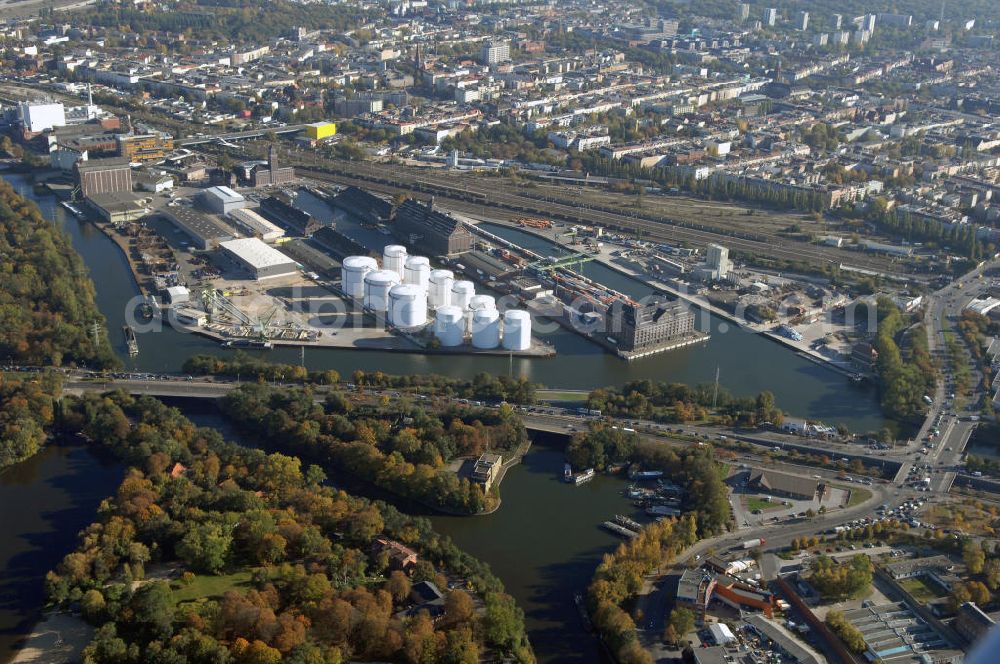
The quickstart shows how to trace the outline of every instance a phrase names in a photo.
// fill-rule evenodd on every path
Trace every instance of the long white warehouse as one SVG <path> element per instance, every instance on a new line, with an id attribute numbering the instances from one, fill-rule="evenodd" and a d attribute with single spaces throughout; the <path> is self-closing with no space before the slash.
<path id="1" fill-rule="evenodd" d="M 260 214 L 250 209 L 242 208 L 233 210 L 226 215 L 234 221 L 240 229 L 267 242 L 272 242 L 281 238 L 285 235 L 285 231 L 260 215 Z"/>
<path id="2" fill-rule="evenodd" d="M 219 247 L 232 259 L 251 274 L 254 279 L 259 280 L 278 277 L 296 273 L 298 269 L 297 264 L 290 258 L 257 238 L 246 238 L 220 242 Z"/>

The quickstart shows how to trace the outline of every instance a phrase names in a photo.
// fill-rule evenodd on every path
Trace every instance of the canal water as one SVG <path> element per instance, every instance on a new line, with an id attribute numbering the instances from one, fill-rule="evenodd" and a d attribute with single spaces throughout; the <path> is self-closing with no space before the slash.
<path id="1" fill-rule="evenodd" d="M 53 443 L 31 458 L 0 471 L 0 552 L 0 662 L 10 661 L 17 650 L 17 642 L 30 632 L 39 619 L 44 601 L 44 576 L 75 546 L 79 532 L 93 521 L 99 503 L 115 491 L 122 478 L 123 471 L 120 465 L 100 458 L 85 445 L 70 443 Z"/>
<path id="2" fill-rule="evenodd" d="M 875 430 L 883 425 L 874 389 L 853 386 L 845 378 L 797 355 L 767 339 L 739 329 L 714 316 L 704 316 L 702 326 L 713 335 L 708 342 L 631 362 L 621 361 L 576 334 L 560 328 L 544 337 L 557 348 L 557 357 L 545 359 L 459 356 L 443 356 L 335 349 L 306 349 L 305 362 L 310 369 L 335 369 L 345 375 L 358 369 L 399 374 L 438 373 L 467 379 L 480 372 L 520 375 L 553 388 L 582 389 L 621 384 L 635 378 L 699 384 L 713 381 L 718 367 L 721 385 L 736 395 L 747 396 L 766 389 L 774 392 L 779 406 L 792 415 L 820 420 L 832 425 L 843 423 L 857 431 Z M 178 372 L 186 359 L 196 353 L 221 354 L 227 352 L 205 338 L 176 331 L 165 325 L 161 331 L 139 334 L 140 355 L 129 359 L 121 332 L 127 303 L 138 293 L 125 258 L 113 243 L 91 224 L 75 220 L 51 196 L 35 196 L 29 181 L 22 176 L 4 175 L 23 195 L 37 202 L 45 215 L 67 231 L 88 266 L 97 288 L 98 304 L 107 318 L 113 345 L 131 369 L 154 372 Z M 652 292 L 647 285 L 604 266 L 591 263 L 583 269 L 587 276 L 637 298 Z M 542 253 L 554 254 L 565 250 L 555 244 L 515 229 L 497 226 L 490 229 Z M 332 215 L 326 205 L 309 194 L 300 194 L 300 203 L 318 218 Z M 276 362 L 299 363 L 299 349 L 277 349 L 264 355 Z"/>
<path id="3" fill-rule="evenodd" d="M 621 513 L 641 522 L 649 521 L 623 494 L 627 484 L 623 477 L 598 476 L 586 484 L 575 486 L 560 481 L 565 458 L 560 444 L 536 436 L 534 445 L 523 461 L 508 472 L 501 486 L 502 504 L 498 511 L 488 516 L 472 517 L 435 516 L 431 519 L 436 530 L 451 537 L 460 548 L 487 562 L 525 613 L 526 626 L 539 662 L 570 662 L 587 664 L 604 661 L 597 639 L 586 632 L 574 601 L 574 594 L 585 590 L 604 554 L 613 550 L 622 540 L 599 527 L 601 523 Z"/>

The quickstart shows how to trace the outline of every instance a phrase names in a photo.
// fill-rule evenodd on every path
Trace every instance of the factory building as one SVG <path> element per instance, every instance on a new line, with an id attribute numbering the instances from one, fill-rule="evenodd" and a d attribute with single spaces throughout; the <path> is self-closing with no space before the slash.
<path id="1" fill-rule="evenodd" d="M 25 132 L 35 134 L 55 128 L 66 125 L 65 109 L 63 103 L 45 102 L 21 102 L 18 106 L 18 114 L 20 122 Z"/>
<path id="2" fill-rule="evenodd" d="M 118 135 L 116 139 L 120 156 L 126 159 L 131 163 L 142 163 L 163 160 L 169 151 L 173 150 L 174 145 L 172 135 L 161 132 L 131 135 Z"/>
<path id="3" fill-rule="evenodd" d="M 246 201 L 244 197 L 229 187 L 223 186 L 215 186 L 207 189 L 199 195 L 200 202 L 205 209 L 216 214 L 225 215 L 242 208 L 246 206 Z"/>
<path id="4" fill-rule="evenodd" d="M 644 304 L 619 300 L 608 310 L 608 332 L 615 340 L 620 351 L 639 352 L 681 339 L 694 333 L 695 313 L 681 302 L 675 302 L 655 300 Z"/>
<path id="5" fill-rule="evenodd" d="M 408 199 L 397 209 L 394 227 L 397 234 L 403 241 L 424 253 L 439 256 L 450 256 L 467 252 L 472 248 L 473 236 L 463 222 L 447 214 L 433 209 L 433 197 L 426 205 L 413 199 Z"/>
<path id="6" fill-rule="evenodd" d="M 253 165 L 250 175 L 251 186 L 256 187 L 273 186 L 287 183 L 295 179 L 294 167 L 280 167 L 277 157 L 277 152 L 276 148 L 273 144 L 269 149 L 268 156 L 268 161 L 266 165 L 260 164 Z"/>
<path id="7" fill-rule="evenodd" d="M 198 249 L 205 250 L 213 247 L 222 242 L 232 240 L 234 236 L 233 229 L 209 216 L 190 208 L 178 206 L 161 211 L 165 218 L 189 236 Z"/>
<path id="8" fill-rule="evenodd" d="M 282 194 L 261 199 L 259 212 L 263 217 L 296 234 L 306 237 L 311 236 L 322 227 L 310 214 L 293 206 L 290 197 Z"/>
<path id="9" fill-rule="evenodd" d="M 119 158 L 109 158 L 105 159 L 93 159 L 85 161 L 79 161 L 74 164 L 74 177 L 75 183 L 83 197 L 89 197 L 95 194 L 123 192 L 131 192 L 133 187 L 131 169 L 127 160 Z"/>
<path id="10" fill-rule="evenodd" d="M 251 275 L 253 279 L 260 280 L 284 276 L 296 273 L 298 268 L 295 262 L 290 258 L 257 238 L 244 238 L 220 242 L 219 246 L 226 254 Z"/>
<path id="11" fill-rule="evenodd" d="M 393 204 L 375 195 L 354 186 L 349 186 L 334 197 L 332 201 L 333 206 L 356 218 L 364 224 L 375 225 L 386 223 L 392 219 L 393 213 Z"/>

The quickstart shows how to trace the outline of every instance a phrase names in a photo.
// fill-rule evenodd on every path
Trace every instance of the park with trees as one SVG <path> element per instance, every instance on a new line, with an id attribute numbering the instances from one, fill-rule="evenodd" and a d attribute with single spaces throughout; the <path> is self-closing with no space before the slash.
<path id="1" fill-rule="evenodd" d="M 45 580 L 52 607 L 76 608 L 97 630 L 82 659 L 88 662 L 214 662 L 239 664 L 283 661 L 322 664 L 356 660 L 475 663 L 483 656 L 533 662 L 520 611 L 485 566 L 433 531 L 426 519 L 408 517 L 387 504 L 361 499 L 327 485 L 325 472 L 294 457 L 227 443 L 216 430 L 197 427 L 177 411 L 154 399 L 113 393 L 66 399 L 61 425 L 65 435 L 79 435 L 110 452 L 129 465 L 119 489 L 103 503 L 95 522 L 81 533 L 79 544 Z M 415 550 L 420 560 L 404 575 L 372 544 L 377 536 L 389 538 Z M 446 594 L 441 614 L 434 619 L 409 595 L 413 583 L 432 582 Z"/>
<path id="2" fill-rule="evenodd" d="M 0 253 L 4 258 L 0 278 L 0 354 L 9 364 L 57 367 L 75 365 L 98 369 L 115 367 L 118 363 L 109 342 L 104 318 L 95 303 L 95 289 L 81 258 L 74 250 L 68 237 L 44 218 L 36 205 L 19 195 L 9 183 L 0 179 Z"/>
<path id="3" fill-rule="evenodd" d="M 456 458 L 474 458 L 485 451 L 500 452 L 507 458 L 521 454 L 528 444 L 527 432 L 511 407 L 489 408 L 445 402 L 438 405 L 382 396 L 373 401 L 352 393 L 329 391 L 323 403 L 317 403 L 312 388 L 278 389 L 258 384 L 243 384 L 222 401 L 222 411 L 246 436 L 269 448 L 296 455 L 367 482 L 396 495 L 451 513 L 472 514 L 492 508 L 498 499 L 495 492 L 484 492 L 482 486 L 445 467 Z"/>

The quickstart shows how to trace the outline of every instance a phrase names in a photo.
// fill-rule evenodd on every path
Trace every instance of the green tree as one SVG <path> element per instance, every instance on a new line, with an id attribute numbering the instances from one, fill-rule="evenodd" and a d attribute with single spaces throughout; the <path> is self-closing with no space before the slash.
<path id="1" fill-rule="evenodd" d="M 180 557 L 191 569 L 212 574 L 217 574 L 225 567 L 233 538 L 230 532 L 217 523 L 196 524 L 192 525 L 177 546 L 177 552 Z"/>

